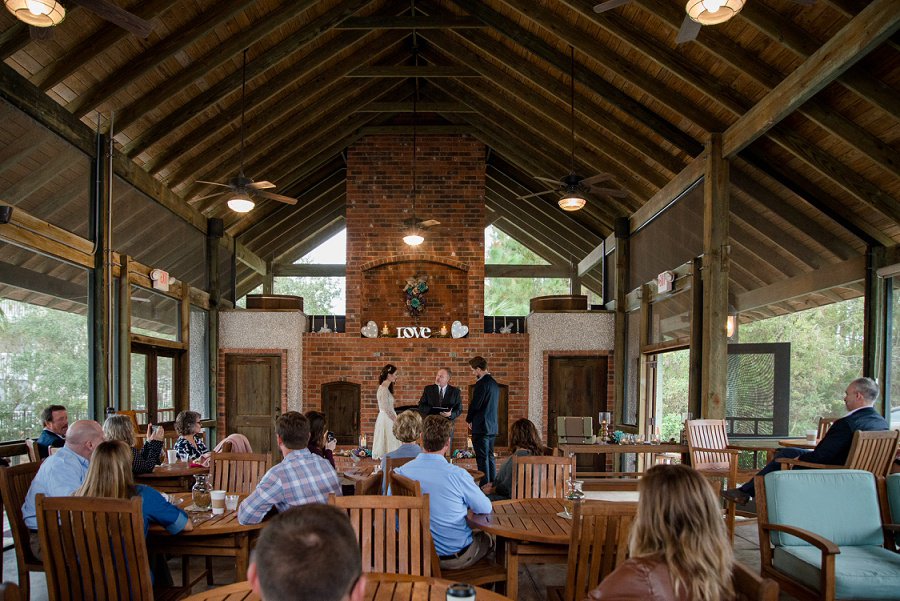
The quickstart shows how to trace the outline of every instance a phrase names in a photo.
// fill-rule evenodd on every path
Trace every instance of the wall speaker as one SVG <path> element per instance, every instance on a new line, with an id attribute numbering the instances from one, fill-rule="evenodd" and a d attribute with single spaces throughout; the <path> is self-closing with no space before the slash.
<path id="1" fill-rule="evenodd" d="M 629 237 L 630 233 L 630 219 L 627 217 L 617 217 L 614 222 L 614 233 L 616 239 L 624 239 Z"/>
<path id="2" fill-rule="evenodd" d="M 13 207 L 8 205 L 2 205 L 0 208 L 0 224 L 7 224 L 11 221 L 11 217 L 13 212 Z"/>
<path id="3" fill-rule="evenodd" d="M 222 238 L 224 233 L 224 221 L 220 218 L 209 218 L 207 221 L 207 237 L 215 239 Z"/>

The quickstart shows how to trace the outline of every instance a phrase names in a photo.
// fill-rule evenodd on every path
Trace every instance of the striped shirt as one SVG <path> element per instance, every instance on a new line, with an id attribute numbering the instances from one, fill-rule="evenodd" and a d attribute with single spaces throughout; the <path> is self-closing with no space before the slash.
<path id="1" fill-rule="evenodd" d="M 273 506 L 281 513 L 290 507 L 311 503 L 327 503 L 329 494 L 341 495 L 341 487 L 335 470 L 327 460 L 303 448 L 289 453 L 280 463 L 269 470 L 260 481 L 256 489 L 240 505 L 238 511 L 238 519 L 241 524 L 253 524 L 261 522 Z"/>

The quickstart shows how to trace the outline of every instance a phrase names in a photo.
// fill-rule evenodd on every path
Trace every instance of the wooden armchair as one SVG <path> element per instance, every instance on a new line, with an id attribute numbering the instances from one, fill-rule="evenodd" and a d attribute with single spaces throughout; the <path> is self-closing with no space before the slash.
<path id="1" fill-rule="evenodd" d="M 841 418 L 819 418 L 817 428 L 817 433 L 816 442 L 821 441 L 822 439 L 833 424 L 836 421 Z"/>
<path id="2" fill-rule="evenodd" d="M 758 471 L 757 469 L 739 469 L 738 464 L 740 451 L 765 451 L 769 460 L 774 453 L 773 448 L 729 445 L 725 420 L 689 420 L 684 423 L 692 466 L 704 475 L 711 478 L 724 479 L 724 488 L 733 488 L 752 479 Z M 726 501 L 725 519 L 728 536 L 733 542 L 736 516 L 755 518 L 755 514 L 737 509 L 735 502 Z"/>
<path id="3" fill-rule="evenodd" d="M 548 587 L 548 601 L 579 601 L 586 598 L 589 592 L 598 586 L 601 580 L 627 559 L 628 541 L 631 525 L 637 513 L 637 503 L 592 501 L 584 502 L 578 500 L 575 504 L 573 514 L 568 556 L 565 587 Z"/>
<path id="4" fill-rule="evenodd" d="M 393 470 L 407 463 L 415 458 L 412 457 L 402 457 L 394 458 L 388 457 L 385 462 L 385 466 L 383 480 L 383 487 L 382 489 L 385 495 L 390 490 L 391 478 L 391 474 Z"/>
<path id="5" fill-rule="evenodd" d="M 26 448 L 29 461 L 32 462 L 39 463 L 42 459 L 40 456 L 38 447 L 37 443 L 35 439 L 30 439 L 26 438 L 25 441 Z"/>
<path id="6" fill-rule="evenodd" d="M 563 498 L 566 493 L 568 482 L 575 478 L 575 457 L 534 456 L 520 456 L 516 455 L 513 459 L 513 475 L 511 491 L 511 499 L 532 498 Z"/>
<path id="7" fill-rule="evenodd" d="M 779 587 L 777 583 L 771 579 L 763 577 L 756 573 L 740 562 L 735 561 L 732 570 L 732 581 L 736 594 L 735 601 L 779 601 Z"/>
<path id="8" fill-rule="evenodd" d="M 797 466 L 814 469 L 852 469 L 869 471 L 876 476 L 885 477 L 889 474 L 897 450 L 900 431 L 896 430 L 884 431 L 855 431 L 851 446 L 845 465 L 832 465 L 811 463 L 796 459 L 781 458 L 777 460 L 781 465 L 782 469 L 788 469 Z"/>
<path id="9" fill-rule="evenodd" d="M 236 453 L 222 453 L 210 452 L 210 478 L 213 490 L 225 490 L 230 493 L 249 493 L 254 491 L 263 475 L 268 471 L 272 463 L 272 454 Z"/>
<path id="10" fill-rule="evenodd" d="M 3 582 L 0 586 L 0 601 L 22 601 L 20 594 L 19 588 L 15 583 L 9 582 Z"/>
<path id="11" fill-rule="evenodd" d="M 355 483 L 355 495 L 359 496 L 366 495 L 378 495 L 382 494 L 382 484 L 384 475 L 382 471 L 378 471 L 364 479 L 360 480 Z"/>
<path id="12" fill-rule="evenodd" d="M 36 557 L 31 549 L 29 531 L 25 524 L 21 509 L 28 491 L 40 467 L 41 462 L 31 462 L 12 467 L 0 467 L 0 498 L 5 509 L 12 533 L 14 544 L 18 575 L 21 592 L 21 596 L 27 601 L 30 597 L 30 572 L 44 572 L 43 562 Z"/>
<path id="13" fill-rule="evenodd" d="M 80 497 L 45 497 L 40 493 L 36 498 L 38 526 L 50 601 L 89 600 L 116 600 L 147 601 L 183 598 L 190 590 L 182 588 L 153 589 L 144 534 L 140 497 L 127 500 Z"/>

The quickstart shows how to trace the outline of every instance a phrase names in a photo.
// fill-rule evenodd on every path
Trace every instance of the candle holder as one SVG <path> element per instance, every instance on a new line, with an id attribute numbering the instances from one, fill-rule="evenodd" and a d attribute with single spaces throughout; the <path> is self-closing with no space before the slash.
<path id="1" fill-rule="evenodd" d="M 598 435 L 599 441 L 602 444 L 608 443 L 610 435 L 611 412 L 599 412 L 599 421 L 600 423 Z"/>

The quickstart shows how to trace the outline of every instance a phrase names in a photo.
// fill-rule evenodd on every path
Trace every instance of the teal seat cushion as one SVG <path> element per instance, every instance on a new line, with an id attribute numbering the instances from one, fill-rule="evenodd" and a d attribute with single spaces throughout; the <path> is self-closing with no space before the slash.
<path id="1" fill-rule="evenodd" d="M 891 523 L 896 524 L 900 524 L 900 473 L 889 475 L 886 479 L 886 484 L 888 501 L 891 518 Z M 895 541 L 900 545 L 900 533 L 895 534 Z"/>
<path id="2" fill-rule="evenodd" d="M 858 470 L 839 470 L 809 469 L 776 471 L 765 475 L 766 502 L 769 522 L 797 527 L 817 534 L 833 542 L 840 547 L 849 546 L 883 546 L 883 534 L 874 476 L 870 472 Z M 808 546 L 805 542 L 796 537 L 772 532 L 773 545 Z"/>
<path id="3" fill-rule="evenodd" d="M 900 555 L 878 546 L 841 547 L 841 553 L 835 557 L 835 569 L 836 599 L 848 599 L 897 600 L 900 596 Z M 775 568 L 815 590 L 820 590 L 821 551 L 813 546 L 796 546 L 776 547 L 773 557 L 773 564 Z"/>

